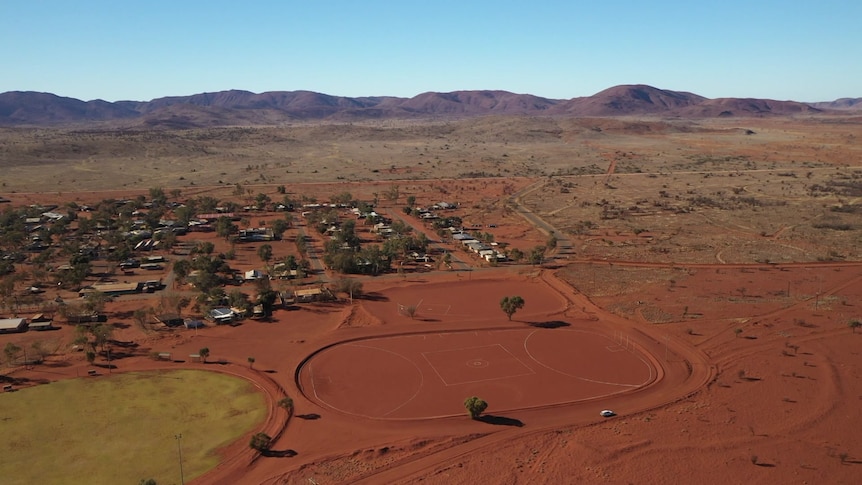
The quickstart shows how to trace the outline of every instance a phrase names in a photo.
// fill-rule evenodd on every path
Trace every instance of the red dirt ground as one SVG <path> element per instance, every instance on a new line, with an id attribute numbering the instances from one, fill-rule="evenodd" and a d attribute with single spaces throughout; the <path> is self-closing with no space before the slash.
<path id="1" fill-rule="evenodd" d="M 849 262 L 772 265 L 671 265 L 572 261 L 556 270 L 520 266 L 392 275 L 365 280 L 365 299 L 314 304 L 277 312 L 272 322 L 249 321 L 240 326 L 142 333 L 128 316 L 118 318 L 117 340 L 137 343 L 137 355 L 115 360 L 118 372 L 159 367 L 199 367 L 241 375 L 255 381 L 270 398 L 270 417 L 260 430 L 276 437 L 275 450 L 296 451 L 295 457 L 256 457 L 247 447 L 248 435 L 222 452 L 225 462 L 193 483 L 320 483 L 857 483 L 862 459 L 858 406 L 862 393 L 862 332 L 852 333 L 846 321 L 860 316 L 862 264 Z M 81 353 L 59 353 L 44 365 L 7 371 L 11 377 L 38 383 L 85 375 L 88 367 Z M 594 399 L 603 391 L 569 389 L 579 377 L 640 385 L 642 357 L 656 375 L 644 388 Z M 211 349 L 210 361 L 224 360 L 226 364 L 162 363 L 143 357 L 153 350 L 186 356 L 205 346 Z M 69 343 L 73 330 L 66 326 L 55 332 L 0 335 L 0 346 L 10 341 L 28 347 L 35 339 Z M 488 413 L 498 420 L 472 421 L 459 408 L 464 398 L 475 394 L 489 401 Z M 503 295 L 523 295 L 527 304 L 509 323 L 497 304 Z M 145 303 L 123 296 L 110 307 L 115 314 L 128 314 Z M 238 268 L 259 266 L 253 249 L 238 248 Z M 315 393 L 308 388 L 318 388 L 321 370 L 343 386 Z M 640 356 L 629 372 L 607 364 L 620 356 Z M 297 409 L 291 417 L 273 404 L 285 394 L 293 398 Z M 398 314 L 397 304 L 418 304 L 417 319 Z M 528 247 L 543 240 L 531 231 L 520 243 Z M 597 412 L 607 407 L 618 412 L 614 419 L 601 419 Z M 630 351 L 611 353 L 621 335 Z M 547 394 L 541 394 L 533 378 L 546 380 Z M 524 226 L 503 225 L 516 238 Z M 293 245 L 274 245 L 277 252 L 288 253 Z M 400 354 L 385 361 L 376 361 L 388 351 Z M 247 367 L 248 356 L 255 356 L 254 370 Z M 467 383 L 477 370 L 480 382 Z M 488 351 L 481 356 L 465 348 Z"/>

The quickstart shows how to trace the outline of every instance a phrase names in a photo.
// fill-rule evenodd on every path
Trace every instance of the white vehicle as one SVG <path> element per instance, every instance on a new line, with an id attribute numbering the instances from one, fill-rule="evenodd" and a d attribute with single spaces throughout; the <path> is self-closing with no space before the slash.
<path id="1" fill-rule="evenodd" d="M 607 410 L 605 410 L 601 411 L 600 414 L 602 417 L 612 417 L 616 415 L 616 414 L 614 411 L 605 409 Z"/>

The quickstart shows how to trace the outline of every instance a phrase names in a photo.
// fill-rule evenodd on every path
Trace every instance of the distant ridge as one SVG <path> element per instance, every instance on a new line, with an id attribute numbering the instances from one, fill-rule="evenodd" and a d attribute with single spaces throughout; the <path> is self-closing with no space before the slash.
<path id="1" fill-rule="evenodd" d="M 827 112 L 842 113 L 862 111 L 862 98 L 844 98 L 830 102 L 807 103 L 761 99 L 726 98 L 710 99 L 692 93 L 659 89 L 645 85 L 619 85 L 587 97 L 560 100 L 496 90 L 456 91 L 447 93 L 429 92 L 410 98 L 388 97 L 342 97 L 307 91 L 277 91 L 258 94 L 240 90 L 158 98 L 150 101 L 121 101 L 112 103 L 100 100 L 86 101 L 46 93 L 14 91 L 0 94 L 0 126 L 42 126 L 102 123 L 112 127 L 177 129 L 214 126 L 279 124 L 289 122 L 322 120 L 341 121 L 380 119 L 458 118 L 494 115 L 530 115 L 584 117 L 646 116 L 697 118 L 781 116 Z"/>

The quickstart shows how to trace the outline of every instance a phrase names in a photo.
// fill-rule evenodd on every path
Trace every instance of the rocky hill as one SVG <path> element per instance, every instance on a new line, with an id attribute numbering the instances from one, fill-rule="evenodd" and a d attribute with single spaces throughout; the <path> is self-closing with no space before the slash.
<path id="1" fill-rule="evenodd" d="M 237 90 L 160 98 L 149 101 L 130 101 L 108 102 L 100 100 L 86 101 L 46 93 L 13 91 L 0 94 L 0 126 L 42 126 L 103 123 L 112 127 L 145 128 L 186 128 L 241 125 L 268 125 L 307 121 L 343 121 L 379 119 L 448 119 L 493 115 L 528 115 L 586 117 L 640 116 L 697 118 L 782 116 L 808 113 L 862 111 L 860 98 L 818 103 L 732 98 L 710 99 L 688 92 L 664 90 L 644 85 L 622 85 L 607 89 L 588 97 L 560 100 L 503 91 L 458 91 L 446 93 L 428 92 L 409 98 L 387 97 L 342 97 L 307 91 L 282 91 L 259 93 Z"/>

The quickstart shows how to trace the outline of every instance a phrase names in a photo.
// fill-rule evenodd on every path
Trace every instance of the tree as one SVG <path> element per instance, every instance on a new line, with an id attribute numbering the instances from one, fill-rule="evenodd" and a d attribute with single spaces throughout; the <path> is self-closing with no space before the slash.
<path id="1" fill-rule="evenodd" d="M 203 363 L 206 363 L 206 360 L 210 354 L 210 351 L 208 347 L 204 347 L 199 350 L 199 355 L 201 358 Z"/>
<path id="2" fill-rule="evenodd" d="M 507 315 L 510 322 L 513 314 L 524 306 L 525 302 L 523 298 L 519 296 L 513 296 L 509 297 L 507 296 L 502 299 L 500 303 L 500 307 Z"/>
<path id="3" fill-rule="evenodd" d="M 138 325 L 139 328 L 145 332 L 149 332 L 150 328 L 146 325 L 149 323 L 149 312 L 141 308 L 139 308 L 132 313 L 132 317 Z"/>
<path id="4" fill-rule="evenodd" d="M 250 356 L 250 357 L 247 358 L 247 360 L 249 364 L 249 368 L 252 369 L 256 359 L 255 358 Z"/>
<path id="5" fill-rule="evenodd" d="M 149 194 L 153 205 L 158 206 L 162 206 L 166 204 L 167 198 L 164 191 L 161 187 L 149 188 Z"/>
<path id="6" fill-rule="evenodd" d="M 361 281 L 351 278 L 340 278 L 334 282 L 334 291 L 348 294 L 352 302 L 354 297 L 359 296 L 362 292 L 363 285 Z"/>
<path id="7" fill-rule="evenodd" d="M 278 292 L 271 287 L 268 280 L 258 280 L 258 289 L 257 304 L 262 306 L 264 317 L 271 317 L 273 313 L 278 296 Z"/>
<path id="8" fill-rule="evenodd" d="M 283 219 L 277 219 L 272 222 L 270 226 L 273 232 L 275 239 L 282 239 L 284 232 L 288 229 L 290 225 L 287 220 Z"/>
<path id="9" fill-rule="evenodd" d="M 31 349 L 33 350 L 36 360 L 40 363 L 48 356 L 52 354 L 52 351 L 46 348 L 44 342 L 40 341 L 34 341 L 31 345 Z"/>
<path id="10" fill-rule="evenodd" d="M 261 432 L 255 434 L 251 437 L 250 444 L 251 448 L 262 453 L 264 453 L 270 450 L 272 443 L 272 438 L 265 433 Z"/>
<path id="11" fill-rule="evenodd" d="M 98 324 L 89 327 L 89 331 L 93 337 L 92 345 L 94 349 L 98 347 L 101 351 L 107 355 L 108 351 L 109 351 L 108 346 L 113 336 L 113 328 L 111 325 L 103 324 Z"/>
<path id="12" fill-rule="evenodd" d="M 548 238 L 546 242 L 546 246 L 548 250 L 553 251 L 557 248 L 558 242 L 557 236 L 552 233 Z"/>
<path id="13" fill-rule="evenodd" d="M 861 326 L 862 326 L 862 321 L 857 320 L 853 320 L 848 323 L 848 325 L 851 329 L 853 333 L 855 333 L 857 328 Z"/>
<path id="14" fill-rule="evenodd" d="M 139 483 L 139 485 L 157 485 L 157 483 L 155 479 L 151 478 L 147 479 L 141 479 Z"/>
<path id="15" fill-rule="evenodd" d="M 547 247 L 540 245 L 531 249 L 529 256 L 529 261 L 531 265 L 540 265 L 543 263 Z"/>
<path id="16" fill-rule="evenodd" d="M 225 216 L 220 216 L 216 222 L 216 231 L 217 235 L 227 240 L 231 237 L 229 236 L 235 232 L 236 232 L 237 228 L 232 222 L 230 218 Z"/>
<path id="17" fill-rule="evenodd" d="M 99 291 L 93 291 L 86 294 L 84 298 L 84 309 L 91 313 L 101 313 L 110 297 L 104 293 Z"/>
<path id="18" fill-rule="evenodd" d="M 445 265 L 448 270 L 452 270 L 452 264 L 451 266 L 452 258 L 451 254 L 447 251 L 443 255 L 440 261 L 443 265 Z"/>
<path id="19" fill-rule="evenodd" d="M 385 196 L 391 203 L 396 204 L 400 194 L 399 186 L 397 184 L 393 184 L 385 191 Z"/>
<path id="20" fill-rule="evenodd" d="M 464 405 L 469 414 L 472 420 L 478 419 L 481 414 L 487 409 L 488 404 L 483 400 L 475 396 L 471 396 L 465 400 Z"/>
<path id="21" fill-rule="evenodd" d="M 173 272 L 180 283 L 182 283 L 187 278 L 191 271 L 191 264 L 189 260 L 182 259 L 174 262 L 173 267 Z"/>
<path id="22" fill-rule="evenodd" d="M 258 249 L 257 253 L 259 257 L 264 263 L 268 263 L 272 258 L 273 254 L 273 250 L 271 245 L 267 244 L 262 244 Z"/>
<path id="23" fill-rule="evenodd" d="M 293 400 L 289 397 L 285 397 L 278 401 L 277 405 L 285 409 L 290 413 L 293 409 L 294 404 Z"/>
<path id="24" fill-rule="evenodd" d="M 738 337 L 744 331 L 740 328 L 735 328 L 737 329 L 734 329 L 735 336 Z"/>
<path id="25" fill-rule="evenodd" d="M 14 361 L 18 354 L 22 349 L 21 347 L 11 342 L 6 344 L 4 349 L 4 353 L 6 357 L 6 360 L 9 365 L 13 364 Z"/>

